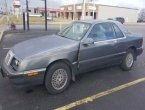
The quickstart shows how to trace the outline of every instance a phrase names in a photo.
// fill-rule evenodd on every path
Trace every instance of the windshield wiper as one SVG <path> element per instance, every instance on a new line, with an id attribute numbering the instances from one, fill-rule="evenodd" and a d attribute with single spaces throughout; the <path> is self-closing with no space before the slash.
<path id="1" fill-rule="evenodd" d="M 59 34 L 55 34 L 60 36 L 62 37 L 66 37 L 65 36 L 58 33 Z"/>

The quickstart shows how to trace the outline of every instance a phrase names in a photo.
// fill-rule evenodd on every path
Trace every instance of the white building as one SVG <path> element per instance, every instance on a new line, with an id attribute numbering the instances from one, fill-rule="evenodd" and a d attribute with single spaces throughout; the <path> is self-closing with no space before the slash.
<path id="1" fill-rule="evenodd" d="M 99 5 L 98 8 L 98 19 L 105 19 L 110 18 L 121 17 L 125 18 L 125 21 L 128 22 L 136 22 L 138 18 L 138 9 L 129 8 L 121 7 L 109 6 L 103 5 Z"/>
<path id="2" fill-rule="evenodd" d="M 85 3 L 85 17 L 86 19 L 91 18 L 91 20 L 94 16 L 94 19 L 106 19 L 110 18 L 121 17 L 125 18 L 125 21 L 128 22 L 136 22 L 138 18 L 138 9 L 132 8 L 123 7 L 113 6 L 104 5 L 89 3 Z M 78 4 L 67 5 L 60 7 L 60 15 L 62 18 L 71 19 L 75 18 L 77 20 L 81 19 L 82 15 L 83 5 L 82 3 Z M 75 10 L 75 12 L 73 11 Z M 74 8 L 75 6 L 75 9 Z"/>

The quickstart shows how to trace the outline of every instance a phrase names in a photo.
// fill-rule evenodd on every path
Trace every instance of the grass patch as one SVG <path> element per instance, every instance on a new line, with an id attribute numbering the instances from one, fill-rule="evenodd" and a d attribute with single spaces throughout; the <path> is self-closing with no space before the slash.
<path id="1" fill-rule="evenodd" d="M 18 16 L 8 16 L 8 24 L 7 22 L 7 18 L 5 15 L 5 18 L 1 20 L 0 25 L 2 25 L 11 24 L 12 22 L 16 24 L 17 25 L 22 25 L 23 23 L 23 17 L 22 16 L 16 17 Z M 30 25 L 33 24 L 45 24 L 45 18 L 43 17 L 29 17 Z M 58 18 L 54 18 L 53 21 L 48 21 L 48 24 L 60 24 L 61 22 L 61 24 L 65 23 L 69 23 L 73 21 L 71 20 L 62 19 Z"/>

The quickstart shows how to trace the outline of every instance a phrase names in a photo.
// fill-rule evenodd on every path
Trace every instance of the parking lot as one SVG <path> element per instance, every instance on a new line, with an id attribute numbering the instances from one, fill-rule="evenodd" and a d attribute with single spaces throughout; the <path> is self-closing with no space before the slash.
<path id="1" fill-rule="evenodd" d="M 47 110 L 58 109 L 62 106 L 64 110 L 66 106 L 67 107 L 73 110 L 145 110 L 145 83 L 144 79 L 141 81 L 139 80 L 145 77 L 145 51 L 143 54 L 139 56 L 133 67 L 131 71 L 126 72 L 122 71 L 118 66 L 101 69 L 91 72 L 77 76 L 76 82 L 72 82 L 67 90 L 60 94 L 56 95 L 48 95 L 47 91 L 43 85 L 38 86 L 21 88 L 22 87 L 15 87 L 6 79 L 0 77 L 0 110 L 14 110 Z M 46 32 L 44 31 L 33 31 L 21 33 L 15 33 L 7 34 L 3 40 L 2 45 L 0 48 L 0 52 L 2 56 L 0 58 L 0 62 L 1 64 L 8 50 L 14 45 L 19 42 L 33 38 L 55 33 L 59 30 L 55 28 Z M 145 25 L 139 24 L 141 25 L 127 25 L 128 29 L 134 32 L 142 34 L 145 38 Z M 113 88 L 115 88 L 113 92 L 109 92 Z M 130 86 L 126 84 L 133 82 Z M 124 88 L 120 89 L 121 84 Z M 145 40 L 143 45 L 145 48 Z M 96 97 L 92 96 L 96 95 Z"/>

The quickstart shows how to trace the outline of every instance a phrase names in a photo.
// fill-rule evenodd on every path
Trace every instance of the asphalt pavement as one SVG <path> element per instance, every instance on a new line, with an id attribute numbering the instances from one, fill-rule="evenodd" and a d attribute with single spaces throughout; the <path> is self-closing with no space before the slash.
<path id="1" fill-rule="evenodd" d="M 102 69 L 91 72 L 77 76 L 76 81 L 77 82 L 72 82 L 67 90 L 60 94 L 54 95 L 48 95 L 47 91 L 43 85 L 40 85 L 32 87 L 22 88 L 14 87 L 8 80 L 1 77 L 0 78 L 0 110 L 49 110 L 56 109 L 85 98 L 111 89 L 138 79 L 143 78 L 145 77 L 145 52 L 143 52 L 143 54 L 139 56 L 133 67 L 131 71 L 126 72 L 122 71 L 119 67 L 116 66 Z M 96 99 L 92 101 L 87 101 L 84 103 L 80 105 L 76 105 L 72 110 L 145 110 L 145 82 L 142 82 L 126 88 L 118 91 Z M 0 58 L 0 63 L 1 63 L 5 56 L 8 50 L 14 45 L 22 41 L 27 40 L 33 38 L 40 37 L 45 35 L 52 34 L 58 32 L 58 28 L 54 28 L 54 29 L 47 31 L 32 31 L 28 32 L 16 33 L 7 34 L 3 40 L 2 45 L 1 49 L 0 47 L 0 53 L 1 51 L 2 55 Z M 145 37 L 145 26 L 143 25 L 127 25 L 128 29 L 132 31 L 141 34 Z M 145 40 L 144 43 L 143 47 L 145 47 Z"/>

